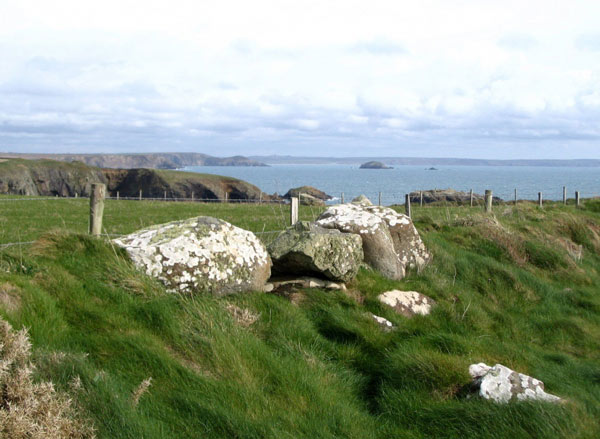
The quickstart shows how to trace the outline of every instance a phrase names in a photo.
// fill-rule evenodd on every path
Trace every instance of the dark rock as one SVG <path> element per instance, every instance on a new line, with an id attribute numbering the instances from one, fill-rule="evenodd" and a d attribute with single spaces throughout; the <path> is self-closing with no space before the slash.
<path id="1" fill-rule="evenodd" d="M 381 162 L 377 161 L 370 161 L 360 165 L 359 169 L 393 169 L 393 167 L 390 167 Z"/>
<path id="2" fill-rule="evenodd" d="M 346 282 L 354 278 L 363 259 L 362 243 L 361 238 L 357 235 L 342 233 L 336 230 L 322 228 L 313 223 L 300 222 L 289 228 L 283 232 L 267 247 L 273 262 L 273 273 L 283 275 L 307 275 L 327 278 L 333 280 Z"/>

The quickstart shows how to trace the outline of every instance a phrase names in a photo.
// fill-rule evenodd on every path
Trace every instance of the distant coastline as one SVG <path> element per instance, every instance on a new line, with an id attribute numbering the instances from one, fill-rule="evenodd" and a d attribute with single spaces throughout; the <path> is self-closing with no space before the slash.
<path id="1" fill-rule="evenodd" d="M 551 167 L 600 167 L 600 159 L 573 159 L 569 160 L 559 159 L 513 159 L 503 160 L 485 159 L 430 157 L 310 157 L 274 155 L 258 156 L 248 156 L 249 159 L 260 161 L 269 165 L 286 164 L 330 164 L 359 165 L 368 161 L 378 161 L 383 162 L 389 165 L 400 166 L 406 165 L 431 166 L 528 166 Z"/>

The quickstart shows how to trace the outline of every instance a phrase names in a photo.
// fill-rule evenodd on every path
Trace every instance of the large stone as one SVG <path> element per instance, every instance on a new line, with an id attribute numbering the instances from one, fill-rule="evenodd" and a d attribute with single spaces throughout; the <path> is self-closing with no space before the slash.
<path id="1" fill-rule="evenodd" d="M 469 372 L 474 381 L 474 385 L 481 397 L 501 403 L 517 400 L 517 401 L 528 400 L 539 400 L 549 402 L 560 402 L 561 398 L 545 392 L 543 382 L 529 376 L 514 371 L 500 364 L 491 367 L 483 363 L 474 364 L 469 367 Z"/>
<path id="2" fill-rule="evenodd" d="M 302 221 L 282 232 L 268 247 L 268 250 L 273 262 L 273 274 L 288 275 L 315 276 L 343 282 L 349 281 L 355 277 L 363 260 L 362 240 L 358 235 L 343 233 L 339 231 L 324 228 L 312 223 Z"/>
<path id="3" fill-rule="evenodd" d="M 332 206 L 319 216 L 317 224 L 326 228 L 336 229 L 346 233 L 358 234 L 362 239 L 362 243 L 365 262 L 382 273 L 386 277 L 393 279 L 402 279 L 405 274 L 405 268 L 395 252 L 393 240 L 385 220 L 373 213 L 366 210 L 364 205 L 351 203 Z"/>
<path id="4" fill-rule="evenodd" d="M 420 293 L 413 291 L 408 291 L 392 290 L 383 293 L 378 296 L 379 301 L 393 308 L 398 313 L 407 317 L 411 317 L 416 314 L 423 315 L 428 315 L 430 312 L 432 307 L 435 303 L 432 299 Z"/>
<path id="5" fill-rule="evenodd" d="M 416 268 L 420 270 L 430 261 L 431 255 L 427 250 L 417 230 L 409 217 L 390 208 L 379 206 L 367 206 L 366 210 L 376 215 L 385 221 L 392 237 L 394 248 L 401 262 L 408 268 Z"/>
<path id="6" fill-rule="evenodd" d="M 114 240 L 117 245 L 125 248 L 135 264 L 148 274 L 162 281 L 170 292 L 195 293 L 206 292 L 218 295 L 247 291 L 262 290 L 270 275 L 271 261 L 265 247 L 252 232 L 241 229 L 221 220 L 209 217 L 198 217 L 154 226 Z"/>

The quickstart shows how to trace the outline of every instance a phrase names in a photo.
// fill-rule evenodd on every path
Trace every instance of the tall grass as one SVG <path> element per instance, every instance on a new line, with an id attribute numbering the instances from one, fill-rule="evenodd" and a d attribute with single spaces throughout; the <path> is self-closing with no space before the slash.
<path id="1" fill-rule="evenodd" d="M 600 215 L 592 209 L 576 210 L 556 204 L 541 210 L 529 205 L 499 208 L 494 217 L 466 207 L 415 209 L 415 222 L 435 258 L 421 274 L 413 273 L 401 281 L 392 281 L 363 268 L 345 292 L 308 289 L 285 295 L 250 293 L 224 297 L 168 295 L 158 283 L 134 269 L 124 252 L 103 240 L 65 232 L 45 234 L 26 252 L 0 252 L 0 295 L 18 296 L 18 302 L 0 301 L 0 314 L 16 328 L 28 327 L 39 380 L 51 380 L 60 391 L 70 392 L 102 438 L 286 438 L 594 438 L 600 436 L 600 313 L 598 237 Z M 547 391 L 565 399 L 565 405 L 529 402 L 497 404 L 469 396 L 468 364 L 478 362 L 499 363 L 545 381 Z M 431 315 L 405 318 L 378 302 L 377 294 L 392 288 L 420 291 L 438 302 Z M 169 215 L 155 212 L 154 203 L 133 203 L 119 214 L 122 230 L 140 226 L 135 221 L 161 221 L 197 211 L 205 206 L 176 207 Z M 240 224 L 261 224 L 252 207 L 213 205 L 215 216 L 232 209 L 229 217 Z M 392 321 L 396 329 L 384 333 L 367 313 L 377 314 Z M 583 246 L 582 257 L 576 258 L 564 243 Z"/>

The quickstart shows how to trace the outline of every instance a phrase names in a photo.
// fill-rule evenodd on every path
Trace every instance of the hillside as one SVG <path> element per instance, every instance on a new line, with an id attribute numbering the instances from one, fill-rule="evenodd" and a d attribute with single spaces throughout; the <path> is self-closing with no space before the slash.
<path id="1" fill-rule="evenodd" d="M 199 153 L 150 153 L 128 154 L 34 154 L 0 153 L 0 158 L 16 158 L 34 160 L 44 159 L 71 162 L 77 161 L 92 166 L 106 168 L 119 168 L 126 169 L 139 168 L 162 169 L 178 169 L 187 166 L 268 166 L 264 163 L 241 156 L 237 156 L 221 158 Z"/>
<path id="2" fill-rule="evenodd" d="M 105 169 L 88 166 L 80 162 L 64 162 L 49 160 L 35 160 L 11 159 L 0 163 L 0 194 L 38 195 L 49 196 L 88 196 L 91 182 L 106 183 L 108 194 L 114 197 L 118 191 L 121 197 L 138 197 L 141 189 L 144 197 L 156 198 L 163 197 L 166 190 L 168 198 L 190 198 L 193 194 L 198 199 L 224 199 L 226 195 L 230 199 L 259 199 L 261 192 L 259 188 L 244 181 L 229 177 L 180 171 L 145 169 Z M 265 200 L 270 197 L 264 195 Z"/>
<path id="3" fill-rule="evenodd" d="M 39 380 L 51 380 L 58 390 L 69 393 L 84 419 L 92 419 L 98 438 L 271 438 L 292 437 L 329 438 L 594 438 L 600 435 L 600 280 L 600 201 L 588 199 L 580 210 L 550 202 L 542 211 L 529 204 L 498 207 L 493 217 L 467 207 L 414 208 L 415 223 L 434 258 L 430 266 L 399 281 L 389 281 L 364 268 L 346 292 L 305 289 L 289 295 L 254 293 L 217 298 L 206 296 L 186 297 L 166 294 L 160 285 L 134 269 L 124 252 L 116 249 L 106 241 L 64 231 L 75 230 L 69 218 L 85 223 L 86 200 L 43 200 L 44 212 L 31 201 L 0 203 L 0 221 L 8 235 L 15 237 L 27 228 L 21 218 L 37 216 L 41 235 L 32 246 L 0 251 L 0 315 L 16 328 L 28 327 Z M 258 232 L 279 228 L 279 212 L 271 206 L 144 202 L 108 200 L 104 213 L 122 234 L 136 227 L 192 214 L 225 215 L 226 220 Z M 544 381 L 548 391 L 567 400 L 564 404 L 521 402 L 498 404 L 467 397 L 469 364 L 479 362 L 500 363 Z M 376 300 L 377 294 L 390 289 L 421 291 L 437 301 L 431 315 L 408 319 L 389 310 Z M 366 312 L 384 316 L 397 327 L 391 332 L 383 332 Z M 301 217 L 314 217 L 319 211 L 302 205 Z M 57 225 L 63 230 L 46 233 Z"/>

